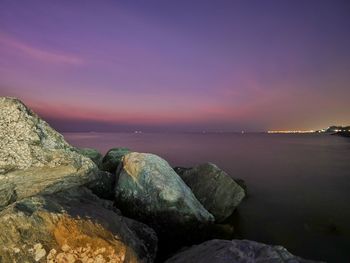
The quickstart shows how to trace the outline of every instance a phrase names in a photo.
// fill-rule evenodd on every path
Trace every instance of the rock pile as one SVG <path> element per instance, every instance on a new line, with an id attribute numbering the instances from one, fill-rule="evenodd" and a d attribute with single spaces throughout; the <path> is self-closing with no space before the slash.
<path id="1" fill-rule="evenodd" d="M 153 154 L 133 152 L 125 148 L 112 148 L 104 157 L 94 149 L 78 149 L 68 144 L 60 134 L 17 99 L 4 97 L 0 101 L 0 262 L 7 263 L 33 262 L 78 263 L 154 262 L 161 261 L 162 248 L 165 243 L 172 244 L 174 238 L 194 243 L 196 232 L 205 232 L 218 226 L 226 230 L 226 225 L 218 225 L 230 216 L 245 196 L 245 191 L 229 175 L 213 164 L 209 163 L 200 165 L 190 169 L 172 169 L 165 160 Z M 251 241 L 212 240 L 178 253 L 166 262 L 305 262 L 280 247 L 273 247 Z"/>

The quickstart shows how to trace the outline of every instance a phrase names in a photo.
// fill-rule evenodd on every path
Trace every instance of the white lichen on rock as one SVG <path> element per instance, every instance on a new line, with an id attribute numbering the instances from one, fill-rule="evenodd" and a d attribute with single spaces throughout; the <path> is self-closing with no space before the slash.
<path id="1" fill-rule="evenodd" d="M 81 246 L 73 248 L 66 244 L 61 247 L 62 252 L 58 252 L 54 249 L 50 250 L 50 251 L 47 257 L 47 263 L 67 262 L 68 263 L 80 262 L 85 263 L 117 263 L 124 262 L 125 258 L 125 250 L 116 254 L 115 250 L 110 248 L 101 247 L 97 248 L 92 248 L 88 242 L 85 247 Z"/>
<path id="2" fill-rule="evenodd" d="M 4 97 L 0 99 L 0 174 L 10 170 L 21 169 L 25 169 L 34 166 L 40 167 L 45 165 L 54 166 L 63 163 L 67 163 L 63 154 L 58 154 L 55 150 L 59 149 L 64 150 L 72 149 L 70 145 L 64 141 L 63 136 L 58 133 L 54 130 L 44 121 L 29 109 L 18 99 Z"/>
<path id="3" fill-rule="evenodd" d="M 69 188 L 75 186 L 85 184 L 95 180 L 97 168 L 95 164 L 89 158 L 85 157 L 78 153 L 64 140 L 63 136 L 53 129 L 20 101 L 14 98 L 0 97 L 0 209 L 17 200 L 39 193 L 51 193 Z"/>
<path id="4" fill-rule="evenodd" d="M 46 250 L 43 248 L 41 243 L 36 243 L 38 244 L 35 244 L 33 248 L 34 255 L 34 259 L 37 263 L 38 262 L 44 257 L 45 257 L 46 253 Z"/>

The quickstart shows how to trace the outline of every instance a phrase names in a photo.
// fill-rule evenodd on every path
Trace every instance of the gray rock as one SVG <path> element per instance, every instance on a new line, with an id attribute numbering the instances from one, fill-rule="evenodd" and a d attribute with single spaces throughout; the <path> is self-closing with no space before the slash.
<path id="1" fill-rule="evenodd" d="M 100 168 L 101 170 L 110 172 L 111 173 L 116 173 L 116 171 L 119 165 L 122 161 L 123 156 L 130 152 L 131 151 L 127 148 L 113 148 L 109 150 L 103 158 Z"/>
<path id="2" fill-rule="evenodd" d="M 247 240 L 220 240 L 214 239 L 192 247 L 176 254 L 164 262 L 169 263 L 243 263 L 309 263 L 316 262 L 303 259 L 293 255 L 281 246 L 273 246 Z"/>
<path id="3" fill-rule="evenodd" d="M 125 214 L 131 217 L 147 223 L 159 231 L 174 231 L 174 227 L 180 226 L 183 227 L 211 223 L 214 219 L 212 215 L 205 209 L 195 197 L 189 188 L 168 164 L 165 160 L 153 154 L 132 152 L 124 156 L 122 166 L 116 186 L 116 206 Z"/>
<path id="4" fill-rule="evenodd" d="M 90 158 L 98 167 L 100 167 L 102 160 L 103 157 L 101 153 L 95 149 L 89 148 L 75 148 L 77 152 L 85 156 L 86 157 Z"/>
<path id="5" fill-rule="evenodd" d="M 52 193 L 80 185 L 91 183 L 99 179 L 100 175 L 96 166 L 91 160 L 78 153 L 64 140 L 63 136 L 58 133 L 29 109 L 20 101 L 14 98 L 0 97 L 0 183 L 1 187 L 0 200 L 0 209 L 17 200 L 40 193 Z"/>
<path id="6" fill-rule="evenodd" d="M 184 170 L 179 174 L 184 181 L 191 189 L 194 194 L 197 198 L 210 213 L 214 215 L 216 222 L 221 222 L 230 216 L 245 196 L 244 190 L 225 172 L 212 163 L 206 163 L 197 166 L 189 170 Z"/>
<path id="7" fill-rule="evenodd" d="M 30 197 L 17 202 L 9 206 L 0 213 L 0 262 L 46 262 L 50 263 L 59 262 L 109 262 L 113 263 L 122 262 L 153 262 L 156 254 L 157 246 L 157 238 L 155 232 L 150 228 L 143 224 L 121 216 L 108 209 L 111 205 L 109 201 L 100 200 L 87 189 L 73 189 L 51 195 Z"/>

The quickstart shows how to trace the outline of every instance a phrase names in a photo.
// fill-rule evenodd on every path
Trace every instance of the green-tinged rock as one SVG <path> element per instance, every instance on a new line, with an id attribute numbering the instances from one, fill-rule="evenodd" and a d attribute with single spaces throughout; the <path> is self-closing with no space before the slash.
<path id="1" fill-rule="evenodd" d="M 243 199 L 245 195 L 244 189 L 237 184 L 227 173 L 220 169 L 215 165 L 211 163 L 205 163 L 188 170 L 182 170 L 180 174 L 181 177 L 184 181 L 191 189 L 194 194 L 197 198 L 210 213 L 213 214 L 217 222 L 222 222 L 230 216 Z"/>
<path id="2" fill-rule="evenodd" d="M 121 216 L 109 209 L 111 205 L 109 201 L 103 201 L 84 188 L 79 189 L 76 188 L 52 195 L 29 197 L 10 205 L 0 213 L 0 262 L 40 262 L 44 263 L 65 262 L 108 262 L 112 263 L 127 262 L 153 262 L 156 254 L 157 246 L 157 238 L 155 232 L 150 228 L 143 224 Z"/>
<path id="3" fill-rule="evenodd" d="M 81 154 L 85 156 L 86 157 L 90 158 L 98 167 L 100 167 L 102 160 L 103 157 L 101 153 L 95 149 L 89 148 L 76 148 L 76 151 Z"/>
<path id="4" fill-rule="evenodd" d="M 116 205 L 125 214 L 129 216 L 151 225 L 156 231 L 161 232 L 165 231 L 172 232 L 176 232 L 177 227 L 183 228 L 211 223 L 215 220 L 212 215 L 208 212 L 196 198 L 188 187 L 169 165 L 165 160 L 153 154 L 132 152 L 124 156 L 119 178 L 116 184 Z"/>
<path id="5" fill-rule="evenodd" d="M 281 246 L 272 246 L 248 240 L 220 240 L 214 239 L 192 247 L 176 254 L 164 262 L 169 263 L 232 263 L 251 263 L 255 262 L 274 263 L 317 263 L 314 261 L 306 260 L 293 255 Z"/>
<path id="6" fill-rule="evenodd" d="M 122 161 L 123 156 L 131 152 L 130 151 L 128 148 L 113 148 L 109 150 L 103 158 L 102 161 L 100 168 L 101 170 L 110 172 L 111 173 L 116 173 L 116 171 L 119 165 Z"/>
<path id="7" fill-rule="evenodd" d="M 2 190 L 0 194 L 0 209 L 17 200 L 40 193 L 51 193 L 97 181 L 101 176 L 97 167 L 91 160 L 76 152 L 73 147 L 66 142 L 63 137 L 17 99 L 5 97 L 0 97 L 0 184 Z"/>

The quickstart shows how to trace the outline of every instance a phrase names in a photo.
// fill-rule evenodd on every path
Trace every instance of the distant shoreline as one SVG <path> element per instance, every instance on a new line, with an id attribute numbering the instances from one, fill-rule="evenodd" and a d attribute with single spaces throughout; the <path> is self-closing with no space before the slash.
<path id="1" fill-rule="evenodd" d="M 173 131 L 152 131 L 136 132 L 138 133 L 131 131 L 60 131 L 60 133 L 67 134 L 77 134 L 81 133 L 90 134 L 131 134 L 139 135 L 146 134 L 183 134 L 204 135 L 214 135 L 212 134 L 218 135 L 222 134 L 223 135 L 235 134 L 235 135 L 256 134 L 267 134 L 265 135 L 272 134 L 320 134 L 316 132 L 299 132 L 301 133 L 293 132 L 270 132 L 266 131 L 256 132 L 251 132 L 247 131 L 241 132 L 195 132 Z"/>
<path id="2" fill-rule="evenodd" d="M 336 136 L 346 137 L 350 138 L 350 131 L 342 131 L 334 133 L 331 135 L 338 135 Z"/>

